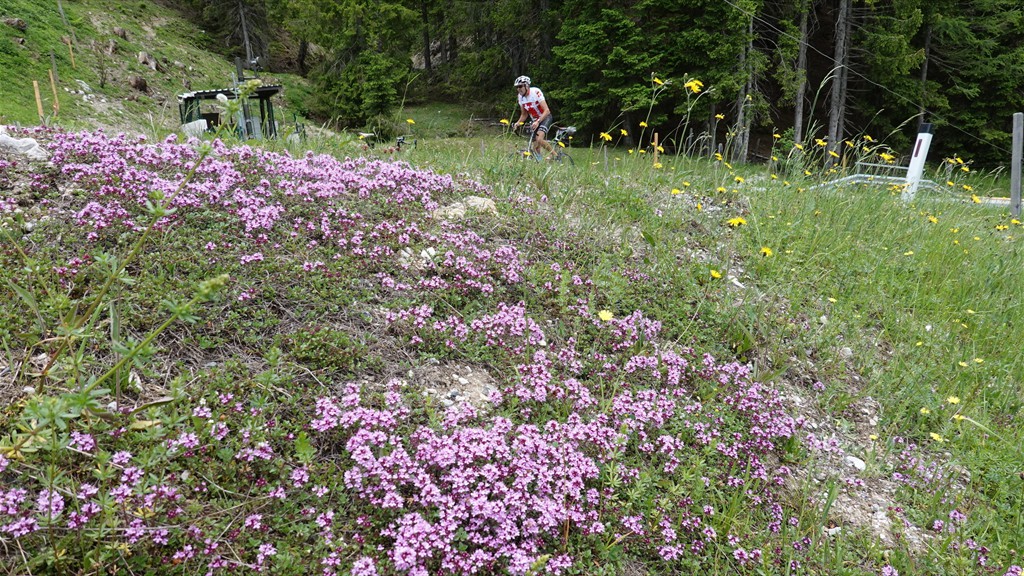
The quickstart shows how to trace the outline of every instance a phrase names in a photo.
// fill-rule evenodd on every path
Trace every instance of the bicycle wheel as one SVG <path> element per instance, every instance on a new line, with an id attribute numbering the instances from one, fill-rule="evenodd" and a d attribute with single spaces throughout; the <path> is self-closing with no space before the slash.
<path id="1" fill-rule="evenodd" d="M 559 151 L 556 156 L 555 159 L 556 162 L 573 166 L 575 165 L 574 161 L 570 155 L 565 152 Z"/>

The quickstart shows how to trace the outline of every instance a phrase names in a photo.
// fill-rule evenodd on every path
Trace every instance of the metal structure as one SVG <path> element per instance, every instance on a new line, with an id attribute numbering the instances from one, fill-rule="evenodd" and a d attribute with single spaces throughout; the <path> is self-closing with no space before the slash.
<path id="1" fill-rule="evenodd" d="M 191 135 L 204 132 L 211 132 L 227 120 L 218 104 L 218 97 L 222 96 L 232 100 L 240 97 L 239 82 L 235 87 L 188 92 L 178 95 L 180 119 L 185 132 Z M 240 138 L 247 139 L 276 139 L 278 135 L 272 97 L 283 91 L 281 85 L 258 86 L 244 101 L 237 116 L 232 122 Z"/>

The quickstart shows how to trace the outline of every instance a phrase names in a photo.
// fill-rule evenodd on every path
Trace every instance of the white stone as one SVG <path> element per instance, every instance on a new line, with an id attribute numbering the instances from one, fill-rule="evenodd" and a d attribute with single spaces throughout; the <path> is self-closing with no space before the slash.
<path id="1" fill-rule="evenodd" d="M 46 161 L 49 157 L 49 153 L 39 145 L 35 139 L 29 138 L 14 138 L 4 134 L 0 134 L 0 150 L 5 150 L 26 156 L 31 160 Z"/>
<path id="2" fill-rule="evenodd" d="M 853 456 L 847 455 L 845 458 L 845 462 L 850 466 L 860 471 L 864 471 L 866 469 L 866 465 L 864 461 L 858 458 Z"/>

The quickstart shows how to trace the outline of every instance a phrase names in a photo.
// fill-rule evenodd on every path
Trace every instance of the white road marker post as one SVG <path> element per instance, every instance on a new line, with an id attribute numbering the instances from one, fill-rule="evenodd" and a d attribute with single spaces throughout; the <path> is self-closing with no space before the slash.
<path id="1" fill-rule="evenodd" d="M 932 140 L 932 135 L 933 127 L 931 123 L 923 123 L 920 128 L 906 176 L 906 185 L 901 198 L 905 201 L 911 201 L 913 200 L 922 177 L 929 148 Z"/>
<path id="2" fill-rule="evenodd" d="M 1011 170 L 1011 210 L 1014 218 L 1018 218 L 1021 213 L 1021 191 L 1022 183 L 1021 179 L 1022 163 L 1022 151 L 1024 151 L 1024 113 L 1017 113 L 1013 115 L 1012 151 Z"/>

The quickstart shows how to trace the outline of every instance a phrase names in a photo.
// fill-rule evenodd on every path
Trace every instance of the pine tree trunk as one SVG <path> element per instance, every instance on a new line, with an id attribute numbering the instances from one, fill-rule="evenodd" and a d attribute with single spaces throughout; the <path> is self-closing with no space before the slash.
<path id="1" fill-rule="evenodd" d="M 931 56 L 932 24 L 928 23 L 925 30 L 924 37 L 924 57 L 921 68 L 920 80 L 921 86 L 921 93 L 919 105 L 918 128 L 919 133 L 922 124 L 928 121 L 926 105 L 927 105 L 927 85 L 929 60 Z"/>
<path id="2" fill-rule="evenodd" d="M 802 8 L 800 18 L 800 36 L 798 49 L 797 72 L 800 76 L 795 96 L 794 123 L 794 143 L 803 144 L 804 103 L 807 84 L 807 58 L 808 36 L 809 12 L 813 8 L 812 3 L 808 2 Z"/>
<path id="3" fill-rule="evenodd" d="M 423 44 L 424 66 L 429 76 L 432 72 L 432 61 L 431 57 L 432 47 L 428 9 L 428 4 L 427 0 L 421 0 L 420 4 L 421 8 L 421 14 L 423 26 Z"/>
<path id="4" fill-rule="evenodd" d="M 833 76 L 830 103 L 828 142 L 828 150 L 835 151 L 843 137 L 847 94 L 846 90 L 847 68 L 849 61 L 849 37 L 851 26 L 851 0 L 839 0 L 839 8 L 835 28 L 835 46 L 833 64 Z M 828 155 L 826 165 L 831 166 L 831 156 Z"/>

